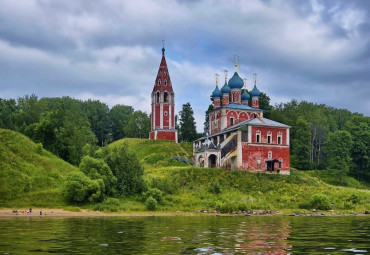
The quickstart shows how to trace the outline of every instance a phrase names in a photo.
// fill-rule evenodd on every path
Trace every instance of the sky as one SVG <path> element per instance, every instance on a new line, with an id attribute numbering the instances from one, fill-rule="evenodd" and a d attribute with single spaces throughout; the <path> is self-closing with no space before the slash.
<path id="1" fill-rule="evenodd" d="M 166 58 L 175 95 L 176 113 L 180 111 L 183 104 L 190 102 L 193 109 L 198 131 L 203 131 L 204 116 L 210 102 L 210 95 L 215 87 L 215 73 L 220 74 L 221 86 L 224 82 L 224 70 L 228 69 L 230 79 L 234 69 L 234 54 L 239 56 L 238 74 L 243 78 L 247 78 L 247 87 L 251 90 L 253 83 L 253 73 L 257 73 L 257 88 L 271 98 L 272 105 L 292 100 L 307 101 L 370 115 L 370 0 L 299 0 L 295 1 L 281 0 L 232 0 L 226 1 L 196 0 L 134 0 L 75 0 L 71 1 L 49 0 L 1 0 L 0 5 L 0 98 L 6 99 L 35 94 L 40 98 L 69 96 L 81 100 L 94 99 L 105 103 L 110 107 L 117 104 L 132 105 L 134 109 L 150 113 L 151 103 L 150 98 L 161 59 L 162 40 L 165 40 Z"/>

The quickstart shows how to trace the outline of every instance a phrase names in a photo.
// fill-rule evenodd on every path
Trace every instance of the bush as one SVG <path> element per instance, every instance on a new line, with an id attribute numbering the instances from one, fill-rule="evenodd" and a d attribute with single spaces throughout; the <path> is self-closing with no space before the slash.
<path id="1" fill-rule="evenodd" d="M 84 174 L 90 178 L 90 179 L 95 180 L 101 179 L 103 181 L 104 185 L 104 190 L 102 190 L 103 194 L 110 196 L 114 195 L 116 191 L 117 179 L 112 173 L 111 169 L 109 167 L 104 161 L 100 159 L 96 159 L 89 156 L 84 156 L 81 161 L 79 168 Z"/>
<path id="2" fill-rule="evenodd" d="M 318 194 L 313 196 L 309 203 L 311 209 L 327 210 L 331 209 L 331 204 L 328 197 L 322 194 Z"/>
<path id="3" fill-rule="evenodd" d="M 104 188 L 104 184 L 101 179 L 97 180 L 92 180 L 87 177 L 84 173 L 77 171 L 79 172 L 73 172 L 68 175 L 65 182 L 64 191 L 67 201 L 77 203 L 84 203 L 88 201 L 93 202 L 101 201 L 104 197 L 102 191 Z"/>
<path id="4" fill-rule="evenodd" d="M 103 201 L 105 202 L 95 205 L 93 209 L 99 211 L 104 211 L 115 212 L 119 211 L 121 204 L 119 200 L 115 198 L 108 198 Z"/>
<path id="5" fill-rule="evenodd" d="M 158 206 L 157 200 L 150 196 L 150 197 L 147 198 L 145 202 L 147 210 L 154 211 L 157 209 L 157 204 Z"/>
<path id="6" fill-rule="evenodd" d="M 221 187 L 219 183 L 217 182 L 213 182 L 210 184 L 209 191 L 211 193 L 216 194 L 220 194 L 221 192 Z"/>
<path id="7" fill-rule="evenodd" d="M 163 200 L 163 192 L 160 190 L 156 188 L 152 188 L 142 194 L 143 195 L 144 201 L 150 197 L 154 198 L 158 203 L 161 203 Z"/>

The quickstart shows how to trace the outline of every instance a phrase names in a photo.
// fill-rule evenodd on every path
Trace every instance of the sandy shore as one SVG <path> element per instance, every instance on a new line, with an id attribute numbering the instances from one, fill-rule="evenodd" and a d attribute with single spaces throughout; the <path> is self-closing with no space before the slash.
<path id="1" fill-rule="evenodd" d="M 108 213 L 96 211 L 91 211 L 83 209 L 79 212 L 70 211 L 62 209 L 42 209 L 42 213 L 41 217 L 107 217 L 130 216 L 192 216 L 197 215 L 196 213 L 182 212 L 130 212 Z M 32 213 L 26 213 L 27 209 L 17 209 L 18 213 L 13 213 L 13 209 L 7 208 L 9 209 L 0 209 L 0 217 L 40 217 L 40 208 L 33 208 Z"/>
<path id="2" fill-rule="evenodd" d="M 157 216 L 243 216 L 246 214 L 213 213 L 185 212 L 179 211 L 173 212 L 169 211 L 165 212 L 161 211 L 149 212 L 115 212 L 110 213 L 97 211 L 91 211 L 83 209 L 78 212 L 61 209 L 44 209 L 43 207 L 41 217 L 122 217 Z M 276 212 L 272 214 L 261 214 L 245 215 L 248 216 L 356 216 L 370 216 L 370 214 L 360 213 L 346 213 L 342 212 L 324 211 L 326 212 L 308 213 L 288 213 Z M 18 212 L 13 212 L 14 209 L 8 208 L 0 209 L 0 217 L 40 217 L 40 208 L 33 208 L 32 213 L 27 213 L 27 209 L 17 209 Z"/>

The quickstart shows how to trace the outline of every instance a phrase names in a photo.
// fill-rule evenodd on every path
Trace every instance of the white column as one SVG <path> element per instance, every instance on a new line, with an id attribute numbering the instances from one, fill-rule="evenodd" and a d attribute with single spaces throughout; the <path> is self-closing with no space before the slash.
<path id="1" fill-rule="evenodd" d="M 163 101 L 162 103 L 163 96 L 161 92 L 160 101 L 160 128 L 163 129 Z"/>
<path id="2" fill-rule="evenodd" d="M 252 141 L 252 127 L 250 126 L 248 126 L 248 143 L 251 143 Z"/>
<path id="3" fill-rule="evenodd" d="M 288 145 L 290 145 L 289 141 L 290 139 L 290 131 L 289 133 L 290 129 L 288 127 L 286 130 L 286 140 L 287 138 L 286 143 Z"/>
<path id="4" fill-rule="evenodd" d="M 242 165 L 242 142 L 240 141 L 242 141 L 241 137 L 242 139 L 242 133 L 243 132 L 239 131 L 237 133 L 237 167 L 241 167 Z"/>
<path id="5" fill-rule="evenodd" d="M 172 104 L 169 104 L 169 116 L 168 114 L 169 120 L 169 130 L 171 128 L 172 120 Z"/>

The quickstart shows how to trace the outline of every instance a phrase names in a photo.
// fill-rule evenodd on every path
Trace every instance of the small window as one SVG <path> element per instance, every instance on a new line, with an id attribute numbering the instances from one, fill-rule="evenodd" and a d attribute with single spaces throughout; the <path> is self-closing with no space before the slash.
<path id="1" fill-rule="evenodd" d="M 165 87 L 167 85 L 167 81 L 165 79 L 164 83 Z"/>
<path id="2" fill-rule="evenodd" d="M 272 141 L 272 136 L 271 132 L 268 132 L 267 137 L 267 143 L 271 143 L 272 142 L 271 139 Z"/>
<path id="3" fill-rule="evenodd" d="M 159 79 L 157 83 L 158 85 L 159 87 L 161 85 L 161 81 Z"/>
<path id="4" fill-rule="evenodd" d="M 167 103 L 168 101 L 168 93 L 166 92 L 164 92 L 164 103 Z"/>
<path id="5" fill-rule="evenodd" d="M 259 131 L 257 131 L 256 136 L 256 143 L 260 143 L 261 141 L 261 132 Z"/>
<path id="6" fill-rule="evenodd" d="M 282 144 L 282 133 L 280 132 L 278 132 L 277 141 L 278 144 Z"/>
<path id="7" fill-rule="evenodd" d="M 268 153 L 268 159 L 272 159 L 272 152 L 270 150 Z"/>
<path id="8" fill-rule="evenodd" d="M 230 126 L 234 125 L 234 118 L 231 117 L 230 120 Z"/>
<path id="9" fill-rule="evenodd" d="M 165 110 L 164 115 L 167 116 L 168 114 L 167 110 L 166 112 Z"/>

